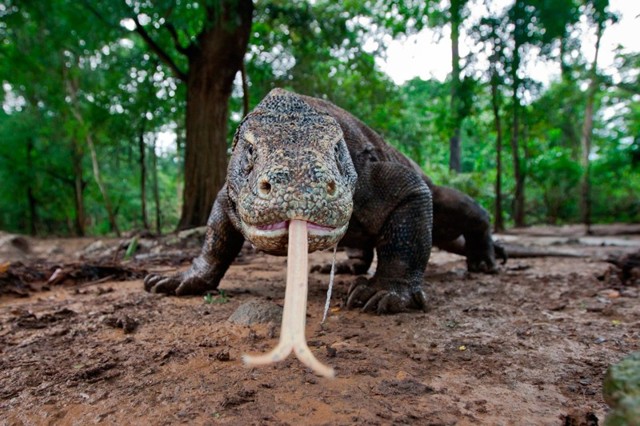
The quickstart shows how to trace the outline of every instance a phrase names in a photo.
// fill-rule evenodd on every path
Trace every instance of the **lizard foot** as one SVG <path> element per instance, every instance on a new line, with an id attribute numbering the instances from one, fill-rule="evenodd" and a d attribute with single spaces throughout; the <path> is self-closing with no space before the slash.
<path id="1" fill-rule="evenodd" d="M 500 242 L 496 241 L 493 242 L 494 251 L 496 258 L 502 259 L 501 260 L 501 264 L 505 265 L 508 259 L 508 255 L 505 248 L 504 247 Z"/>
<path id="2" fill-rule="evenodd" d="M 200 295 L 216 288 L 210 282 L 198 276 L 185 273 L 180 273 L 170 276 L 166 276 L 155 274 L 149 274 L 144 280 L 144 287 L 146 291 L 153 293 L 160 293 L 179 296 L 188 295 Z"/>
<path id="3" fill-rule="evenodd" d="M 468 255 L 467 260 L 467 268 L 468 272 L 474 273 L 497 274 L 499 270 L 493 256 L 485 255 L 478 256 Z"/>
<path id="4" fill-rule="evenodd" d="M 476 272 L 490 274 L 497 274 L 499 271 L 496 261 L 496 257 L 502 260 L 501 264 L 505 264 L 507 260 L 507 254 L 503 246 L 497 242 L 493 242 L 489 248 L 484 250 L 477 250 L 467 254 L 467 268 L 469 272 Z"/>
<path id="5" fill-rule="evenodd" d="M 427 302 L 427 298 L 425 293 L 421 286 L 413 286 L 403 280 L 380 280 L 375 278 L 368 280 L 363 277 L 358 277 L 351 286 L 348 293 L 347 307 L 350 308 L 362 307 L 363 312 L 374 312 L 379 315 L 396 313 L 406 311 L 411 308 L 426 310 Z"/>

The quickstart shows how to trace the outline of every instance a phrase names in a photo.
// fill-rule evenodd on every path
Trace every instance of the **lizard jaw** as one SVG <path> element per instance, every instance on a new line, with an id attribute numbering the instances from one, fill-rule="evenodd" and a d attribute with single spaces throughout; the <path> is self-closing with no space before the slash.
<path id="1" fill-rule="evenodd" d="M 245 237 L 260 249 L 270 252 L 282 252 L 286 247 L 280 248 L 281 242 L 286 243 L 286 239 L 288 235 L 289 221 L 287 220 L 272 224 L 256 226 L 242 222 L 242 230 Z M 308 236 L 311 247 L 313 251 L 330 247 L 336 244 L 345 233 L 348 227 L 348 223 L 337 227 L 322 225 L 312 222 L 307 222 Z"/>
<path id="2" fill-rule="evenodd" d="M 244 230 L 248 232 L 249 235 L 254 235 L 260 237 L 279 237 L 288 234 L 289 222 L 288 220 L 272 224 L 255 226 L 243 223 Z M 336 237 L 342 235 L 346 231 L 348 224 L 337 227 L 322 225 L 312 222 L 307 222 L 307 228 L 310 236 L 327 237 Z"/>

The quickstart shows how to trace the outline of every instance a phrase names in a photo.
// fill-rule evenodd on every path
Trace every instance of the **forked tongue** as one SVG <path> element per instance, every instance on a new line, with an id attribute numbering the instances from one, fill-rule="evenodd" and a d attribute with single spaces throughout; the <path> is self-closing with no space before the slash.
<path id="1" fill-rule="evenodd" d="M 307 222 L 299 220 L 291 220 L 289 227 L 287 274 L 283 316 L 279 343 L 271 352 L 257 356 L 244 355 L 243 359 L 246 365 L 251 366 L 264 365 L 284 360 L 293 351 L 300 361 L 319 375 L 330 378 L 334 377 L 334 369 L 319 362 L 312 353 L 306 343 L 305 332 L 308 283 L 308 249 Z"/>

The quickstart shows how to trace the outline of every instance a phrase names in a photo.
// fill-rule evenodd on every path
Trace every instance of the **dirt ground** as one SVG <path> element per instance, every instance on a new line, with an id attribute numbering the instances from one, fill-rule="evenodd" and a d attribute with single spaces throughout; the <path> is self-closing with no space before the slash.
<path id="1" fill-rule="evenodd" d="M 602 380 L 607 367 L 640 348 L 640 286 L 619 281 L 612 265 L 603 261 L 609 255 L 640 250 L 640 233 L 629 235 L 613 227 L 599 227 L 595 237 L 582 237 L 580 228 L 546 228 L 527 229 L 499 237 L 504 240 L 588 256 L 511 259 L 497 275 L 466 274 L 463 258 L 435 250 L 424 279 L 431 301 L 430 311 L 378 316 L 343 309 L 343 300 L 353 276 L 337 276 L 330 315 L 324 325 L 320 325 L 329 276 L 311 272 L 306 334 L 311 348 L 320 361 L 336 368 L 336 379 L 318 378 L 291 355 L 286 361 L 268 367 L 248 368 L 242 364 L 241 355 L 264 353 L 276 345 L 280 324 L 237 325 L 226 320 L 240 305 L 251 300 L 283 304 L 286 259 L 247 251 L 231 268 L 221 284 L 224 295 L 177 298 L 145 293 L 141 280 L 58 285 L 26 297 L 4 296 L 0 298 L 0 424 L 206 424 L 257 425 L 283 424 L 370 425 L 403 424 L 436 425 L 601 425 L 608 409 L 602 398 Z M 92 240 L 31 240 L 34 256 L 55 252 L 59 257 L 90 244 Z M 332 253 L 312 253 L 310 264 L 329 262 Z M 148 267 L 153 271 L 169 271 L 173 267 L 158 265 Z"/>

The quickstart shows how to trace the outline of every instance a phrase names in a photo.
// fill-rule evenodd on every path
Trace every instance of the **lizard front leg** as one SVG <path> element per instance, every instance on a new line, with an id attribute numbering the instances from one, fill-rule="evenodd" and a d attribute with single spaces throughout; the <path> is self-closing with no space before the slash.
<path id="1" fill-rule="evenodd" d="M 193 262 L 190 268 L 186 271 L 169 276 L 150 274 L 145 278 L 144 283 L 145 290 L 156 293 L 174 294 L 179 296 L 194 294 L 201 294 L 217 288 L 222 278 L 242 247 L 245 238 L 233 225 L 228 212 L 231 207 L 225 185 L 218 194 L 215 201 L 208 221 L 204 244 L 200 254 Z"/>
<path id="2" fill-rule="evenodd" d="M 369 280 L 363 277 L 358 278 L 350 290 L 347 303 L 348 308 L 362 306 L 364 311 L 386 314 L 399 312 L 412 308 L 426 309 L 427 300 L 422 286 L 424 273 L 430 254 L 431 247 L 432 213 L 431 195 L 427 186 L 413 170 L 388 163 L 374 163 L 368 175 L 370 188 L 368 193 L 361 194 L 368 198 L 363 209 L 364 214 L 373 219 L 369 224 L 371 230 L 376 237 L 375 247 L 378 257 L 378 263 L 375 275 Z"/>

